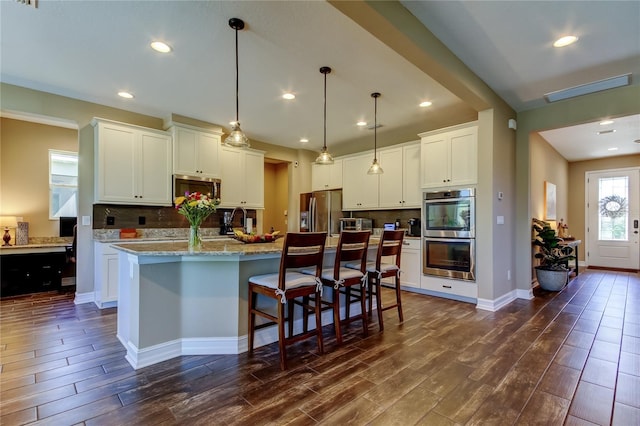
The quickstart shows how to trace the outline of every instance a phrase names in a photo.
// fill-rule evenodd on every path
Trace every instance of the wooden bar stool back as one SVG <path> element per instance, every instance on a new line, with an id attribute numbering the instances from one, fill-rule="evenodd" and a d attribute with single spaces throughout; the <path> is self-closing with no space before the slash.
<path id="1" fill-rule="evenodd" d="M 362 320 L 363 334 L 366 338 L 368 331 L 366 308 L 366 297 L 367 275 L 366 270 L 368 246 L 371 231 L 342 231 L 339 238 L 333 267 L 323 269 L 321 276 L 323 285 L 332 288 L 332 302 L 320 299 L 320 305 L 323 305 L 322 310 L 333 309 L 334 325 L 337 343 L 341 344 L 343 340 L 342 336 L 341 325 Z M 345 298 L 345 305 L 349 307 L 352 302 L 360 302 L 361 308 L 361 314 L 352 317 L 347 314 L 342 321 L 340 317 L 340 303 L 341 293 Z M 349 290 L 355 286 L 360 291 L 354 292 L 355 298 Z M 358 267 L 352 268 L 346 267 L 347 262 Z M 345 306 L 345 313 L 349 311 Z M 307 321 L 305 317 L 305 325 Z"/>
<path id="2" fill-rule="evenodd" d="M 367 267 L 369 286 L 369 309 L 371 312 L 372 306 L 372 297 L 375 296 L 376 300 L 377 313 L 380 331 L 384 329 L 383 317 L 382 312 L 388 310 L 397 308 L 400 322 L 403 322 L 403 315 L 401 298 L 400 273 L 401 252 L 404 236 L 404 231 L 396 230 L 385 230 L 382 234 L 378 246 L 375 262 L 368 262 Z M 395 278 L 394 283 L 396 300 L 394 304 L 383 306 L 382 302 L 381 285 L 383 279 L 391 277 Z"/>
<path id="3" fill-rule="evenodd" d="M 320 278 L 326 241 L 326 231 L 317 233 L 289 233 L 285 235 L 279 269 L 278 273 L 254 276 L 248 279 L 249 354 L 253 352 L 255 330 L 276 324 L 278 328 L 278 335 L 280 358 L 280 368 L 285 371 L 287 361 L 286 346 L 315 335 L 319 354 L 324 352 L 323 345 L 320 306 L 311 306 L 307 303 L 303 306 L 303 310 L 315 313 L 316 321 L 316 329 L 293 336 L 293 302 L 294 298 L 307 297 L 312 295 L 320 300 L 322 288 Z M 258 309 L 256 302 L 258 294 L 277 300 L 277 314 L 275 315 L 263 309 Z M 255 326 L 255 319 L 256 315 L 270 320 L 262 325 Z M 304 274 L 299 271 L 303 268 L 311 268 L 316 273 L 310 274 Z M 289 336 L 285 335 L 284 323 L 289 320 Z M 285 316 L 285 304 L 289 310 Z"/>

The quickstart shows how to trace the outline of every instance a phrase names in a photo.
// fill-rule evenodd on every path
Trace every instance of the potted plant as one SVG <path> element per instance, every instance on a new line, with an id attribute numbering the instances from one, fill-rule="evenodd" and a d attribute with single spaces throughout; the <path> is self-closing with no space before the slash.
<path id="1" fill-rule="evenodd" d="M 563 239 L 558 237 L 555 230 L 547 223 L 534 218 L 533 225 L 533 229 L 536 234 L 532 244 L 540 249 L 534 257 L 541 260 L 540 265 L 535 267 L 537 279 L 539 284 L 542 289 L 550 291 L 559 291 L 566 285 L 570 271 L 567 265 L 569 261 L 575 259 L 572 247 L 562 245 Z"/>

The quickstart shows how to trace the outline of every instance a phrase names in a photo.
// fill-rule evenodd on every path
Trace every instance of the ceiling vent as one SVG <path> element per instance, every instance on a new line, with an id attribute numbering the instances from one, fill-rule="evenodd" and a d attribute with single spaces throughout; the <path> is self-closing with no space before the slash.
<path id="1" fill-rule="evenodd" d="M 631 82 L 631 74 L 627 74 L 602 80 L 570 88 L 548 93 L 543 96 L 548 103 L 575 97 L 601 91 L 610 89 L 629 85 Z"/>
<path id="2" fill-rule="evenodd" d="M 24 5 L 34 7 L 32 8 L 37 8 L 37 0 L 16 0 L 16 2 Z"/>

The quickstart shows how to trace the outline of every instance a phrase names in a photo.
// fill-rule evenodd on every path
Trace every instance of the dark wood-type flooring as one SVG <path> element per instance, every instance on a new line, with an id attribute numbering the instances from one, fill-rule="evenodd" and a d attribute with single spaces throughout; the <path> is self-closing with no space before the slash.
<path id="1" fill-rule="evenodd" d="M 326 355 L 317 356 L 314 339 L 291 346 L 289 371 L 279 371 L 277 343 L 257 349 L 253 357 L 241 355 L 186 356 L 134 371 L 124 359 L 125 350 L 116 337 L 116 309 L 99 310 L 92 304 L 74 305 L 72 294 L 45 293 L 1 300 L 1 364 L 0 424 L 9 426 L 29 423 L 61 425 L 171 425 L 343 424 L 402 425 L 530 425 L 640 425 L 640 279 L 639 274 L 585 270 L 560 293 L 539 292 L 533 301 L 518 300 L 495 313 L 477 310 L 474 305 L 404 292 L 404 323 L 399 325 L 395 311 L 385 311 L 385 331 L 379 334 L 375 320 L 370 325 L 370 337 L 362 339 L 358 322 L 346 331 L 344 344 L 337 348 L 331 326 L 324 328 Z"/>

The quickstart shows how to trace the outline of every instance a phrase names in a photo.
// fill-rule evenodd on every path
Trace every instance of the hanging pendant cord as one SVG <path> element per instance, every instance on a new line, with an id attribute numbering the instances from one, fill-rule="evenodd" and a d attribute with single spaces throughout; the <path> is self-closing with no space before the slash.
<path id="1" fill-rule="evenodd" d="M 326 86 L 327 88 L 326 81 L 327 76 L 325 72 L 324 75 L 324 135 L 323 148 L 326 152 L 326 97 L 327 99 L 326 92 Z"/>
<path id="2" fill-rule="evenodd" d="M 238 30 L 236 27 L 235 31 L 236 55 L 236 124 L 238 123 L 239 119 L 239 66 L 238 55 L 239 57 L 238 50 Z"/>
<path id="3" fill-rule="evenodd" d="M 378 160 L 377 159 L 377 97 L 378 96 L 374 97 L 374 161 Z"/>

